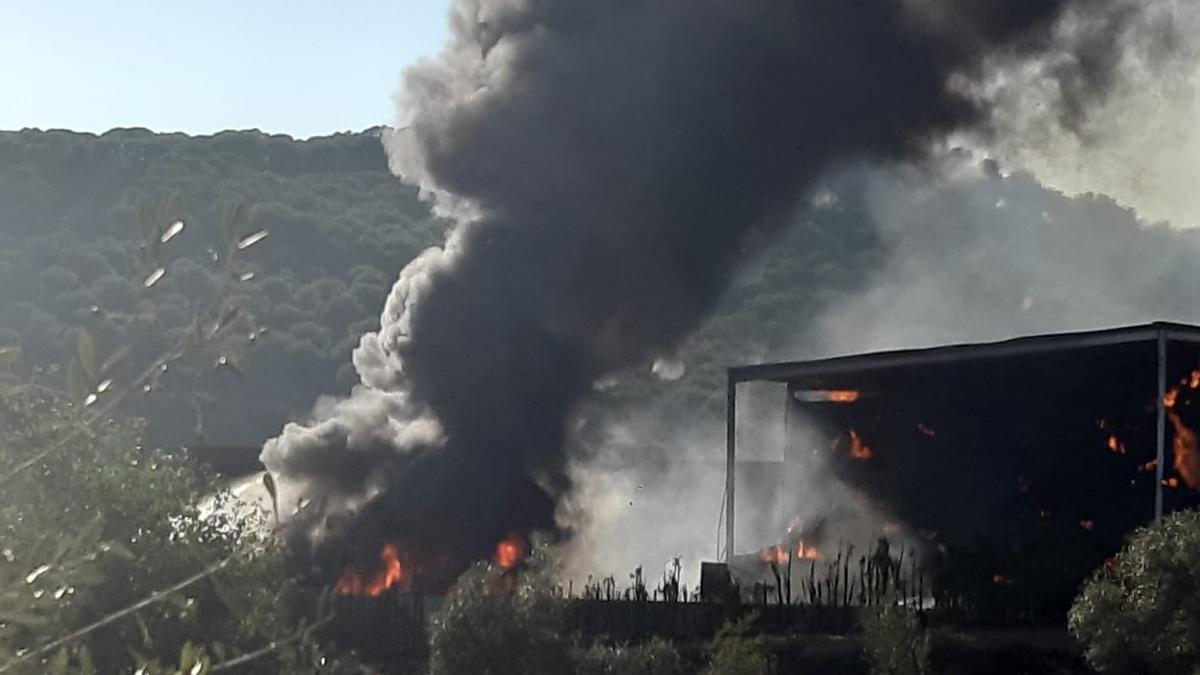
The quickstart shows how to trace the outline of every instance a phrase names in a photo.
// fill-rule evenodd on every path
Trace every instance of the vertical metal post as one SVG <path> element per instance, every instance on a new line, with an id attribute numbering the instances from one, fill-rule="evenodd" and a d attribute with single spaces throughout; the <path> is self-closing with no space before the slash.
<path id="1" fill-rule="evenodd" d="M 1155 521 L 1161 519 L 1163 512 L 1163 483 L 1165 458 L 1166 390 L 1167 348 L 1165 331 L 1160 330 L 1157 339 L 1157 404 L 1155 494 Z"/>
<path id="2" fill-rule="evenodd" d="M 791 453 L 790 428 L 791 407 L 793 399 L 792 385 L 789 383 L 785 385 L 785 391 L 783 407 L 783 429 L 781 443 L 781 454 L 782 458 L 780 488 L 779 496 L 791 494 L 789 480 L 793 469 Z M 794 505 L 786 503 L 785 499 L 777 499 L 778 516 L 781 522 L 789 523 L 794 514 L 787 511 L 794 510 Z"/>
<path id="3" fill-rule="evenodd" d="M 736 469 L 736 391 L 737 383 L 731 373 L 727 375 L 726 446 L 727 444 L 725 500 L 726 504 L 726 554 L 725 558 L 727 563 L 732 563 L 735 547 L 735 491 Z"/>

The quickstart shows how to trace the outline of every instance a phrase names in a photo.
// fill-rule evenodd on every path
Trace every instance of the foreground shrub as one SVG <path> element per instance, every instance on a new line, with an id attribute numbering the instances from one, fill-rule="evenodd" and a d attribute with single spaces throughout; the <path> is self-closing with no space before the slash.
<path id="1" fill-rule="evenodd" d="M 706 647 L 709 662 L 704 675 L 768 675 L 773 672 L 773 665 L 769 648 L 763 636 L 753 634 L 752 625 L 755 619 L 754 615 L 748 615 L 737 621 L 726 622 Z"/>
<path id="2" fill-rule="evenodd" d="M 535 546 L 533 554 L 519 575 L 503 571 L 491 564 L 479 563 L 462 576 L 448 595 L 434 623 L 431 635 L 429 673 L 437 675 L 683 675 L 682 659 L 672 644 L 660 638 L 640 645 L 609 646 L 600 644 L 581 646 L 575 634 L 564 632 L 565 604 L 555 591 L 544 547 Z"/>
<path id="3" fill-rule="evenodd" d="M 1123 550 L 1086 582 L 1069 612 L 1068 623 L 1070 631 L 1083 646 L 1085 657 L 1092 667 L 1102 672 L 1184 674 L 1195 672 L 1200 660 L 1200 511 L 1187 511 L 1173 514 L 1135 532 Z"/>
<path id="4" fill-rule="evenodd" d="M 916 613 L 895 601 L 886 603 L 873 612 L 865 611 L 862 616 L 864 650 L 869 661 L 872 675 L 923 675 L 929 672 L 929 639 Z"/>
<path id="5" fill-rule="evenodd" d="M 613 647 L 597 645 L 578 653 L 575 674 L 580 675 L 683 675 L 683 665 L 680 655 L 672 644 L 660 638 L 656 638 L 646 643 L 639 645 Z"/>
<path id="6" fill-rule="evenodd" d="M 235 509 L 215 476 L 180 453 L 167 453 L 142 445 L 140 421 L 99 416 L 46 388 L 11 385 L 0 389 L 0 542 L 0 671 L 7 673 L 206 673 L 209 668 L 236 669 L 239 673 L 334 672 L 331 658 L 316 644 L 283 548 L 265 529 L 264 515 Z"/>
<path id="7" fill-rule="evenodd" d="M 514 576 L 488 563 L 479 563 L 462 576 L 448 595 L 433 625 L 430 642 L 430 674 L 435 675 L 560 675 L 571 672 L 573 642 L 561 633 L 564 606 L 561 599 L 555 595 L 546 567 L 548 563 L 538 548 L 522 574 Z"/>

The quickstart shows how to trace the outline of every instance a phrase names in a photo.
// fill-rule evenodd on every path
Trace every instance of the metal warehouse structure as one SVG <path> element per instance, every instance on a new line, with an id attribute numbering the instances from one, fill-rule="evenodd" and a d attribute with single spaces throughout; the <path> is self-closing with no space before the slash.
<path id="1" fill-rule="evenodd" d="M 1045 335 L 997 342 L 865 354 L 819 360 L 728 368 L 725 557 L 730 562 L 737 552 L 736 496 L 738 487 L 737 408 L 739 384 L 768 381 L 786 386 L 788 427 L 819 431 L 834 442 L 819 448 L 785 447 L 784 462 L 793 462 L 800 453 L 819 454 L 836 478 L 862 491 L 907 524 L 960 541 L 991 539 L 1012 550 L 1040 538 L 1085 537 L 1097 555 L 1110 555 L 1129 530 L 1173 510 L 1200 504 L 1195 486 L 1200 480 L 1200 465 L 1194 432 L 1200 417 L 1200 328 L 1188 325 L 1157 323 L 1096 331 Z M 859 448 L 836 442 L 847 434 Z"/>

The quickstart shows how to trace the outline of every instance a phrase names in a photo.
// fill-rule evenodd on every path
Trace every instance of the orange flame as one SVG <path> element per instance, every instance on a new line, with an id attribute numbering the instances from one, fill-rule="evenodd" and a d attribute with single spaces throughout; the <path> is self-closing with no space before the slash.
<path id="1" fill-rule="evenodd" d="M 847 404 L 856 402 L 862 398 L 862 392 L 855 390 L 803 390 L 796 391 L 794 395 L 796 399 L 804 402 L 810 402 L 819 403 L 824 402 L 842 404 Z"/>
<path id="2" fill-rule="evenodd" d="M 859 461 L 866 461 L 872 459 L 874 455 L 871 449 L 861 438 L 855 430 L 849 431 L 850 443 L 850 455 L 852 459 Z"/>
<path id="3" fill-rule="evenodd" d="M 1168 408 L 1172 408 L 1177 404 L 1179 394 L 1181 389 L 1186 388 L 1193 391 L 1200 389 L 1200 369 L 1195 369 L 1188 376 L 1181 379 L 1179 385 L 1172 388 L 1166 391 L 1163 397 L 1164 406 Z"/>
<path id="4" fill-rule="evenodd" d="M 334 587 L 334 591 L 340 595 L 363 595 L 375 597 L 380 596 L 397 584 L 404 588 L 408 588 L 409 580 L 405 574 L 400 558 L 400 552 L 398 546 L 392 542 L 384 546 L 380 555 L 382 566 L 370 579 L 364 578 L 355 568 L 347 568 Z"/>
<path id="5" fill-rule="evenodd" d="M 1174 456 L 1174 468 L 1188 485 L 1194 488 L 1200 488 L 1200 449 L 1195 431 L 1186 425 L 1174 409 L 1178 402 L 1180 390 L 1185 387 L 1192 391 L 1200 389 L 1200 369 L 1197 369 L 1181 380 L 1179 385 L 1168 390 L 1163 396 L 1163 404 L 1168 410 L 1168 417 L 1174 430 L 1174 435 L 1172 443 Z M 1162 482 L 1169 487 L 1177 487 L 1179 482 L 1176 478 L 1170 478 Z"/>
<path id="6" fill-rule="evenodd" d="M 1200 449 L 1197 444 L 1197 437 L 1195 432 L 1182 422 L 1178 414 L 1172 411 L 1168 416 L 1174 429 L 1173 446 L 1175 469 L 1187 484 L 1193 488 L 1200 487 Z"/>
<path id="7" fill-rule="evenodd" d="M 768 564 L 774 563 L 777 564 L 785 564 L 790 557 L 790 551 L 782 546 L 777 545 L 772 547 L 767 547 L 761 550 L 759 556 L 761 561 Z"/>
<path id="8" fill-rule="evenodd" d="M 821 558 L 821 551 L 816 546 L 806 546 L 802 540 L 798 545 L 796 553 L 797 558 L 801 560 L 817 560 Z"/>
<path id="9" fill-rule="evenodd" d="M 527 554 L 526 545 L 522 537 L 516 533 L 511 533 L 498 543 L 492 561 L 503 570 L 511 570 L 523 561 Z"/>
<path id="10" fill-rule="evenodd" d="M 784 565 L 791 559 L 800 560 L 817 560 L 821 558 L 821 552 L 818 547 L 806 545 L 803 541 L 799 541 L 794 553 L 787 547 L 781 545 L 769 546 L 759 551 L 759 560 L 765 564 L 771 564 Z"/>

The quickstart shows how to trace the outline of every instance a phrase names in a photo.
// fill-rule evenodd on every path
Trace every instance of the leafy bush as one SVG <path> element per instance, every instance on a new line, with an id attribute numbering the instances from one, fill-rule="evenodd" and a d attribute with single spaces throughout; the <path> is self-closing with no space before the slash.
<path id="1" fill-rule="evenodd" d="M 558 675 L 571 672 L 573 641 L 562 634 L 564 603 L 555 593 L 548 577 L 548 563 L 541 547 L 537 547 L 524 572 L 514 576 L 489 563 L 480 562 L 462 576 L 448 595 L 434 623 L 431 635 L 430 674 L 435 675 Z"/>
<path id="2" fill-rule="evenodd" d="M 862 616 L 864 647 L 873 675 L 922 675 L 929 672 L 929 658 L 930 646 L 929 639 L 916 613 L 895 601 L 886 603 L 874 612 L 865 612 Z"/>
<path id="3" fill-rule="evenodd" d="M 555 589 L 545 546 L 535 546 L 533 553 L 519 573 L 506 572 L 489 563 L 479 563 L 462 576 L 448 595 L 432 626 L 429 673 L 436 675 L 630 675 L 683 675 L 683 663 L 678 651 L 669 642 L 657 638 L 640 645 L 580 645 L 577 635 L 564 632 L 565 603 Z"/>
<path id="4" fill-rule="evenodd" d="M 305 672 L 318 668 L 333 673 L 343 666 L 323 654 L 300 610 L 299 594 L 281 546 L 270 533 L 268 516 L 237 506 L 215 476 L 189 460 L 184 452 L 167 453 L 144 443 L 145 422 L 113 415 L 132 391 L 146 397 L 160 389 L 162 372 L 191 360 L 199 364 L 193 382 L 198 385 L 205 372 L 218 369 L 240 371 L 242 344 L 255 325 L 244 309 L 245 293 L 231 285 L 239 276 L 237 253 L 265 235 L 249 230 L 248 206 L 241 204 L 226 218 L 222 274 L 229 282 L 217 293 L 196 299 L 197 312 L 186 330 L 169 337 L 169 348 L 156 357 L 129 344 L 101 355 L 89 330 L 76 333 L 74 353 L 65 370 L 66 391 L 59 391 L 38 376 L 27 382 L 14 368 L 24 356 L 20 347 L 0 345 L 0 485 L 5 498 L 0 507 L 0 671 L 68 673 L 119 672 L 204 672 L 236 667 L 242 672 Z M 185 228 L 169 211 L 155 216 L 147 206 L 143 220 L 147 243 L 141 249 L 148 275 L 146 289 L 168 277 L 160 249 Z"/>
<path id="5" fill-rule="evenodd" d="M 168 454 L 140 445 L 140 422 L 97 418 L 53 392 L 12 385 L 0 391 L 0 476 L 5 499 L 0 504 L 0 665 L 9 672 L 162 672 L 188 671 L 196 663 L 200 674 L 211 666 L 248 659 L 238 672 L 278 672 L 283 663 L 290 664 L 289 672 L 304 673 L 331 659 L 320 652 L 300 618 L 297 593 L 280 546 L 266 532 L 261 515 L 235 511 L 210 475 L 180 454 Z"/>
<path id="6" fill-rule="evenodd" d="M 767 675 L 774 671 L 770 650 L 763 636 L 753 634 L 752 627 L 756 617 L 752 615 L 748 615 L 739 620 L 727 622 L 717 633 L 706 647 L 709 662 L 704 675 Z"/>
<path id="7" fill-rule="evenodd" d="M 1083 646 L 1088 663 L 1100 672 L 1183 674 L 1194 673 L 1200 661 L 1200 511 L 1185 511 L 1166 516 L 1161 521 L 1137 530 L 1123 549 L 1084 584 L 1069 613 L 1068 622 L 1070 631 Z"/>
<path id="8" fill-rule="evenodd" d="M 580 675 L 683 675 L 683 664 L 680 655 L 672 644 L 660 638 L 655 638 L 641 645 L 615 646 L 595 645 L 578 653 L 575 674 Z"/>

